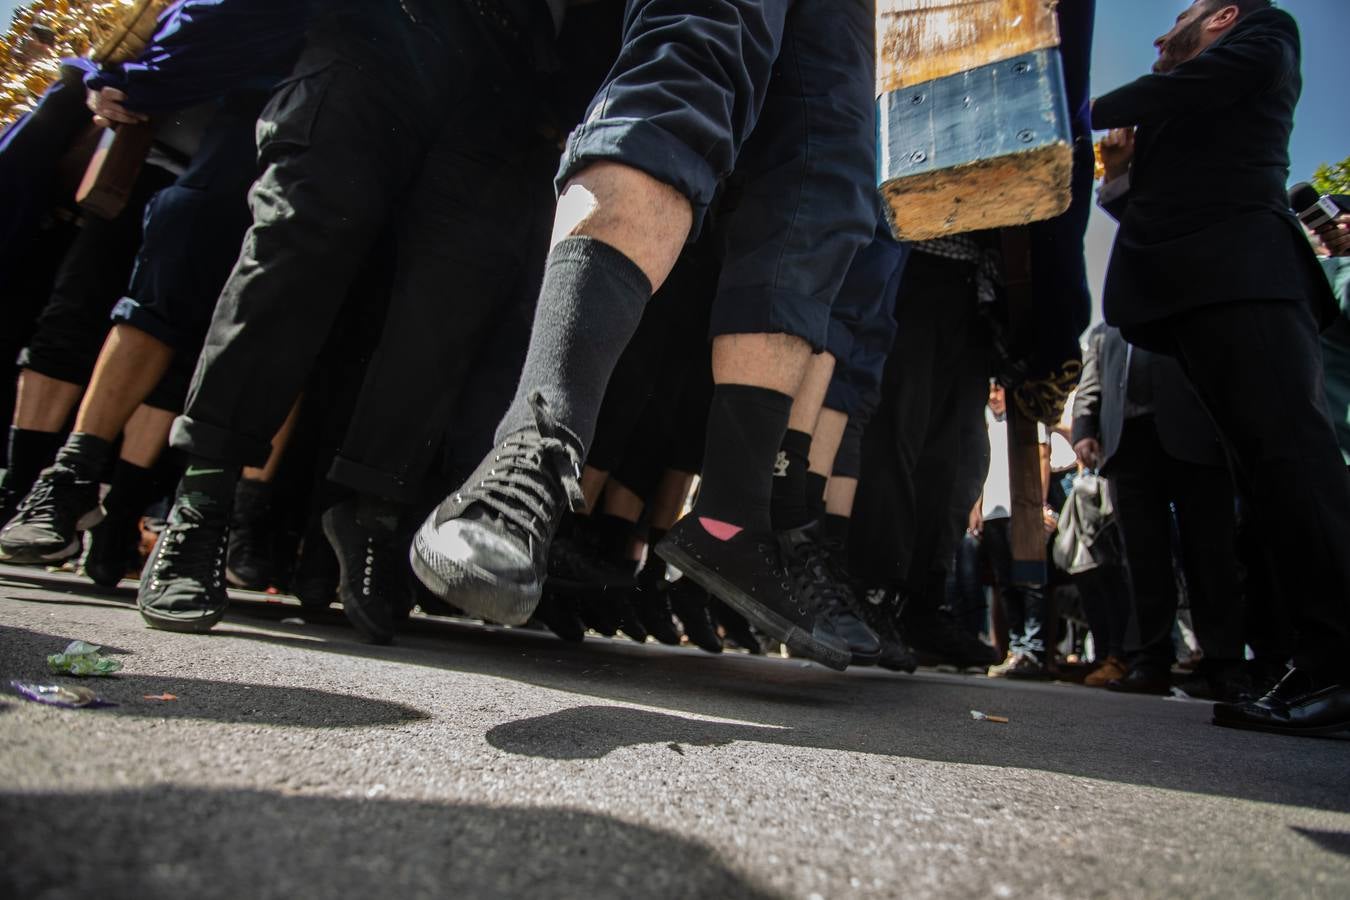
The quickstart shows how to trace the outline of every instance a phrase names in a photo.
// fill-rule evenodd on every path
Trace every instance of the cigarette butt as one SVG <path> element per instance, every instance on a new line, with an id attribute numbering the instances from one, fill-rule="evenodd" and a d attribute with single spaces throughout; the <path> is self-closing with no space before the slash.
<path id="1" fill-rule="evenodd" d="M 1001 724 L 1007 724 L 1011 721 L 1005 717 L 994 715 L 987 715 L 986 720 L 990 722 Z"/>

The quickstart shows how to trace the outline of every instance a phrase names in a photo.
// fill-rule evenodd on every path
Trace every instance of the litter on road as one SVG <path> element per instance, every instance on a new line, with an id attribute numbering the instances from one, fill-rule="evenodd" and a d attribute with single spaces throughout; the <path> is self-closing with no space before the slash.
<path id="1" fill-rule="evenodd" d="M 82 677 L 107 677 L 122 669 L 123 665 L 120 661 L 100 655 L 102 647 L 78 640 L 70 643 L 63 652 L 47 656 L 48 667 L 52 673 Z"/>
<path id="2" fill-rule="evenodd" d="M 999 724 L 1007 724 L 1011 721 L 1008 718 L 1000 716 L 987 714 L 976 710 L 970 710 L 971 719 L 978 721 L 986 721 Z"/>
<path id="3" fill-rule="evenodd" d="M 11 686 L 22 696 L 31 701 L 64 708 L 85 708 L 116 705 L 99 697 L 89 688 L 78 686 L 48 685 L 16 681 L 12 681 Z"/>

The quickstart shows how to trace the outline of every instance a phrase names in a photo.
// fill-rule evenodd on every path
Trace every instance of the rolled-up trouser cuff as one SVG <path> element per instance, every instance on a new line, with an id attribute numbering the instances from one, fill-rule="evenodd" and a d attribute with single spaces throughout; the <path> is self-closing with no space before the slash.
<path id="1" fill-rule="evenodd" d="M 71 358 L 62 359 L 59 355 L 49 355 L 30 346 L 22 349 L 17 360 L 17 368 L 29 370 L 55 380 L 80 385 L 86 385 L 92 373 L 94 360 Z M 72 353 L 69 357 L 76 357 L 80 355 Z"/>
<path id="2" fill-rule="evenodd" d="M 825 350 L 833 356 L 837 362 L 841 363 L 851 358 L 855 342 L 855 336 L 849 325 L 831 316 L 828 325 Z"/>
<path id="3" fill-rule="evenodd" d="M 580 125 L 569 137 L 555 184 L 560 194 L 567 182 L 593 162 L 604 161 L 620 163 L 643 172 L 682 193 L 694 208 L 690 241 L 699 234 L 704 217 L 716 191 L 719 178 L 707 161 L 670 132 L 648 121 L 640 119 L 602 119 Z"/>
<path id="4" fill-rule="evenodd" d="M 392 474 L 339 456 L 334 459 L 328 474 L 328 479 L 364 494 L 375 496 L 404 504 L 414 504 L 423 499 L 424 494 L 419 485 L 411 485 Z"/>
<path id="5" fill-rule="evenodd" d="M 174 422 L 171 430 L 170 446 L 198 457 L 251 467 L 261 467 L 265 465 L 271 452 L 270 442 L 256 440 L 239 435 L 222 428 L 181 415 Z"/>
<path id="6" fill-rule="evenodd" d="M 829 326 L 830 304 L 814 297 L 768 287 L 720 292 L 711 312 L 710 336 L 738 334 L 789 334 L 806 340 L 815 354 L 825 350 Z"/>
<path id="7" fill-rule="evenodd" d="M 115 304 L 111 314 L 111 319 L 114 324 L 127 324 L 147 334 L 159 341 L 177 350 L 183 349 L 183 338 L 180 332 L 152 310 L 130 297 L 124 297 Z"/>

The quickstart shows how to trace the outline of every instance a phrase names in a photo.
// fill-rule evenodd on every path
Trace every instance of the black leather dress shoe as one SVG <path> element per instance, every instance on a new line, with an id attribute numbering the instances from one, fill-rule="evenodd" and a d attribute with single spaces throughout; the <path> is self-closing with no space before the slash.
<path id="1" fill-rule="evenodd" d="M 1171 693 L 1171 680 L 1169 674 L 1154 672 L 1146 669 L 1132 668 L 1124 678 L 1113 680 L 1107 683 L 1107 689 L 1114 692 L 1159 695 L 1167 695 Z"/>
<path id="2" fill-rule="evenodd" d="M 1290 669 L 1284 678 L 1267 694 L 1259 700 L 1239 703 L 1217 703 L 1214 707 L 1214 724 L 1226 727 L 1286 734 L 1316 736 L 1350 732 L 1350 684 L 1334 683 L 1318 679 L 1300 669 Z"/>

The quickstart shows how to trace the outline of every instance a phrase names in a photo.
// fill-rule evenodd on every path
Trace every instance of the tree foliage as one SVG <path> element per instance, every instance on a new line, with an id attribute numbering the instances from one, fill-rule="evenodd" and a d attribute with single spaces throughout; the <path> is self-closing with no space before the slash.
<path id="1" fill-rule="evenodd" d="M 1350 156 L 1338 163 L 1320 165 L 1315 172 L 1311 183 L 1320 194 L 1339 194 L 1350 195 Z"/>

